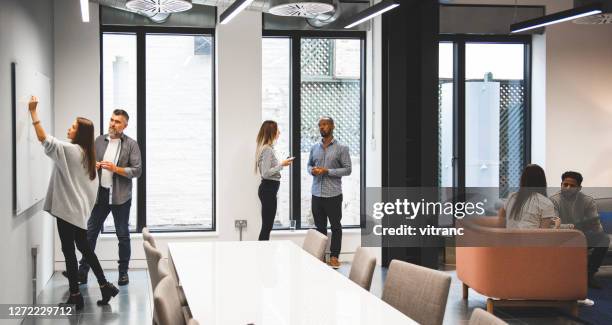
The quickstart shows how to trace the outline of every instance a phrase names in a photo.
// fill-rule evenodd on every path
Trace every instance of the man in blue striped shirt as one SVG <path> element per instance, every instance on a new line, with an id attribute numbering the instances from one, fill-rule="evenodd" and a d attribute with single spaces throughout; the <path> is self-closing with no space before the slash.
<path id="1" fill-rule="evenodd" d="M 341 219 L 342 215 L 342 184 L 341 177 L 351 175 L 351 161 L 348 147 L 341 144 L 333 137 L 334 123 L 333 119 L 329 117 L 322 117 L 318 123 L 320 133 L 322 137 L 322 141 L 314 145 L 311 149 L 307 166 L 309 173 L 313 176 L 312 193 L 312 212 L 317 230 L 327 236 L 327 220 L 329 220 L 332 232 L 329 265 L 336 269 L 340 267 L 338 257 L 341 249 L 342 233 Z"/>

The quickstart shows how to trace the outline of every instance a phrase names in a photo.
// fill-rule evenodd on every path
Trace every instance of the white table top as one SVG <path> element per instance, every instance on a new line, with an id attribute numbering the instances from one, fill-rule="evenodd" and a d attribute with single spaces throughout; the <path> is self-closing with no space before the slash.
<path id="1" fill-rule="evenodd" d="M 245 241 L 241 242 L 216 242 L 170 243 L 168 247 L 193 317 L 204 325 L 218 324 L 227 325 L 311 324 L 316 325 L 332 324 L 336 325 L 417 324 L 415 322 L 369 292 L 361 288 L 346 277 L 310 255 L 300 247 L 289 241 L 274 241 L 266 242 Z"/>

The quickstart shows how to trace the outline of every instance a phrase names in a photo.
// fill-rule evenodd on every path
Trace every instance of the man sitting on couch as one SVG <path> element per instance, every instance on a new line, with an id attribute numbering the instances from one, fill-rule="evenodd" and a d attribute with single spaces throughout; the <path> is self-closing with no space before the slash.
<path id="1" fill-rule="evenodd" d="M 582 175 L 577 172 L 569 171 L 562 174 L 561 191 L 549 197 L 553 201 L 558 216 L 560 217 L 563 224 L 573 224 L 575 228 L 582 231 L 586 238 L 589 249 L 594 249 L 588 258 L 588 284 L 590 288 L 600 289 L 601 285 L 596 281 L 594 277 L 602 263 L 607 253 L 610 242 L 610 238 L 603 230 L 600 220 L 596 204 L 593 198 L 581 192 Z"/>

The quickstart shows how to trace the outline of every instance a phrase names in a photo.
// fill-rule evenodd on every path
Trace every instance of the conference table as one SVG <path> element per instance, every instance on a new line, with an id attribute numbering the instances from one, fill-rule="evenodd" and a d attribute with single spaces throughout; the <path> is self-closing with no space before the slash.
<path id="1" fill-rule="evenodd" d="M 308 253 L 291 241 L 252 241 L 224 242 L 185 242 L 168 244 L 168 250 L 193 317 L 204 325 L 230 325 L 309 324 L 362 325 L 389 324 L 397 325 L 417 323 Z"/>

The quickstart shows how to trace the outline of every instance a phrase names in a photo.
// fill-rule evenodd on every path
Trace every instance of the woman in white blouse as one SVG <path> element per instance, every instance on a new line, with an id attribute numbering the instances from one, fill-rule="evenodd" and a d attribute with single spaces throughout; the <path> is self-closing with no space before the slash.
<path id="1" fill-rule="evenodd" d="M 275 121 L 267 120 L 262 123 L 256 139 L 257 146 L 256 151 L 255 172 L 259 171 L 261 178 L 261 183 L 258 190 L 258 194 L 261 204 L 262 225 L 259 237 L 259 240 L 268 240 L 273 226 L 277 208 L 277 194 L 280 186 L 281 172 L 282 168 L 290 165 L 294 158 L 289 158 L 279 162 L 276 152 L 274 148 L 274 144 L 281 134 Z"/>
<path id="2" fill-rule="evenodd" d="M 521 176 L 519 191 L 510 194 L 504 206 L 499 211 L 499 216 L 506 219 L 506 228 L 560 228 L 560 220 L 556 214 L 553 202 L 546 195 L 547 182 L 544 170 L 539 165 L 533 164 L 526 166 Z"/>
<path id="3" fill-rule="evenodd" d="M 80 293 L 77 274 L 77 261 L 75 253 L 75 245 L 92 268 L 98 281 L 102 295 L 102 299 L 98 301 L 98 305 L 106 305 L 110 299 L 118 294 L 119 290 L 111 283 L 106 280 L 104 273 L 97 257 L 87 241 L 87 221 L 97 197 L 98 179 L 94 147 L 94 125 L 89 119 L 79 117 L 74 121 L 68 132 L 67 136 L 70 142 L 62 141 L 46 134 L 40 122 L 37 112 L 38 99 L 32 95 L 28 107 L 38 140 L 42 143 L 46 155 L 52 159 L 54 163 L 43 209 L 56 217 L 58 231 L 65 260 L 69 280 L 70 296 L 65 304 L 75 304 L 77 309 L 83 309 L 84 301 Z"/>

